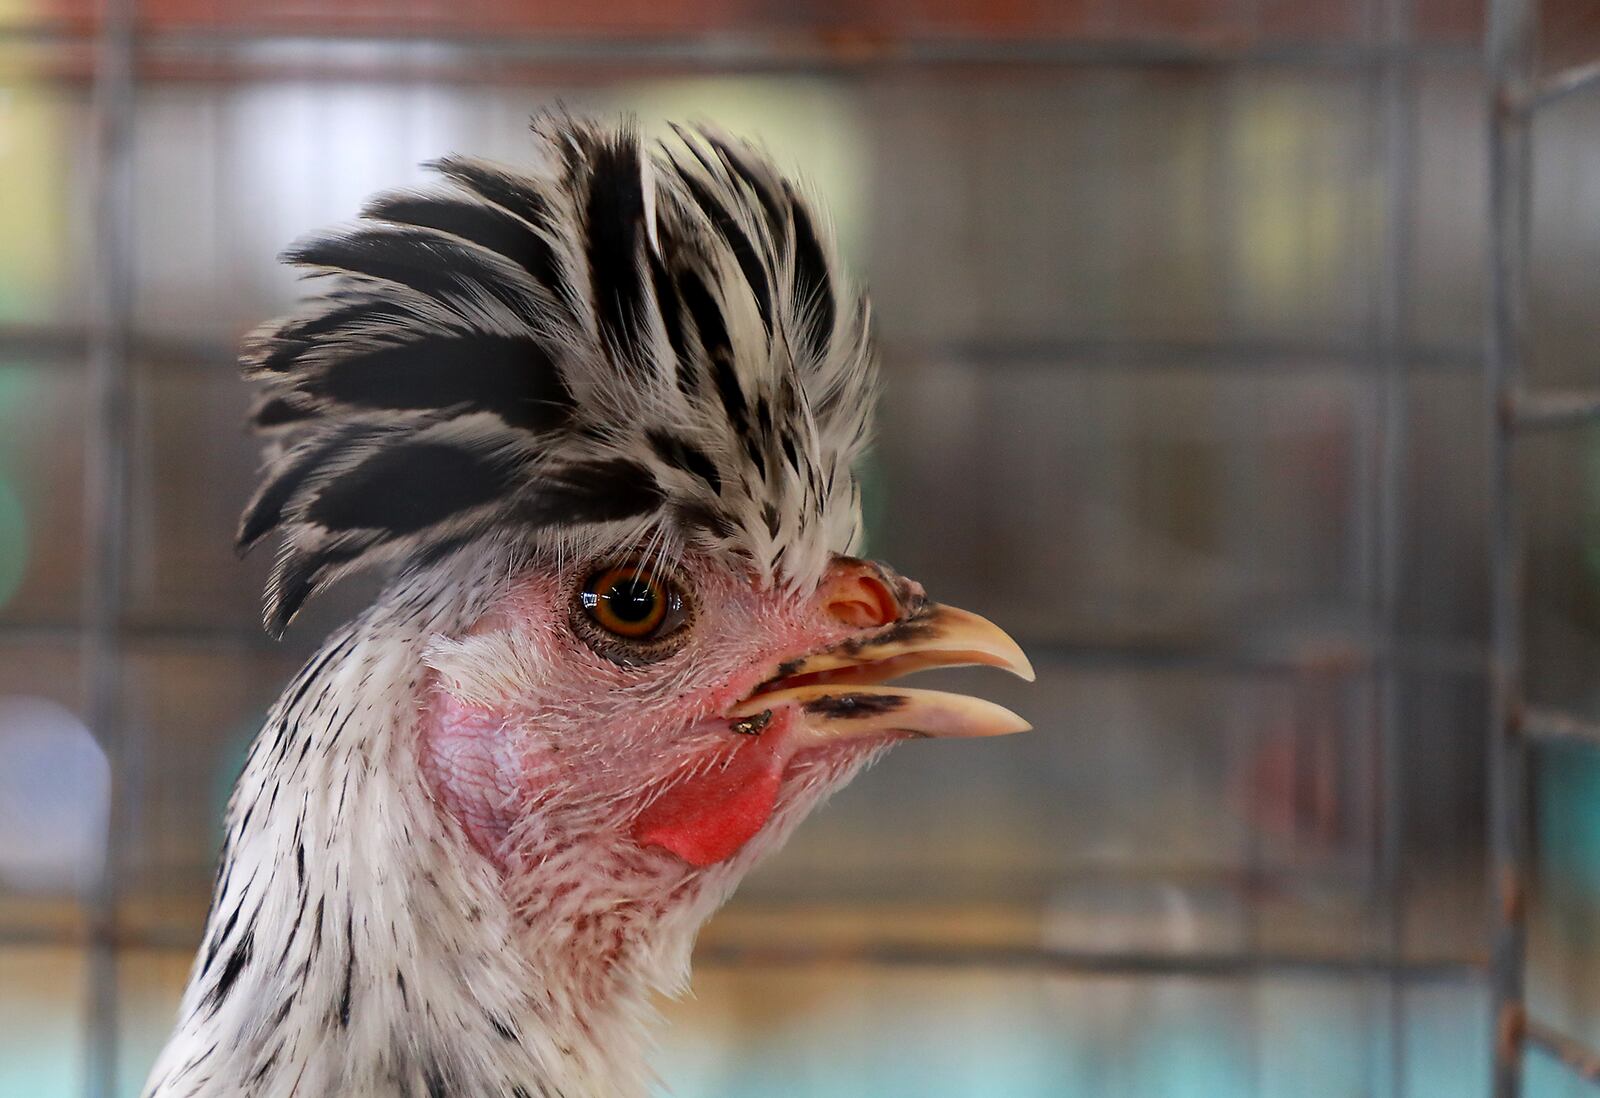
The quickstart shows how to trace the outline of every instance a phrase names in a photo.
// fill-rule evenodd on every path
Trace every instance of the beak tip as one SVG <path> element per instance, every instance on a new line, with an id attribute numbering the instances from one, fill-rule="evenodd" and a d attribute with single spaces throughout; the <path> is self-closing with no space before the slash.
<path id="1" fill-rule="evenodd" d="M 1017 714 L 1010 712 L 1009 714 L 1014 720 L 1014 726 L 1006 729 L 998 734 L 1004 735 L 1017 734 L 1029 732 L 1034 730 L 1034 726 L 1031 722 Z"/>
<path id="2" fill-rule="evenodd" d="M 1035 681 L 1036 673 L 1029 657 L 1015 639 L 990 621 L 970 612 L 947 607 L 939 608 L 959 625 L 969 636 L 976 635 L 979 642 L 971 646 L 977 650 L 987 649 L 993 659 L 982 661 L 991 663 L 1030 683 Z"/>
<path id="3" fill-rule="evenodd" d="M 1008 644 L 1006 669 L 1025 681 L 1031 683 L 1036 680 L 1036 673 L 1031 661 L 1025 652 L 1015 640 L 1002 632 L 1001 635 Z"/>

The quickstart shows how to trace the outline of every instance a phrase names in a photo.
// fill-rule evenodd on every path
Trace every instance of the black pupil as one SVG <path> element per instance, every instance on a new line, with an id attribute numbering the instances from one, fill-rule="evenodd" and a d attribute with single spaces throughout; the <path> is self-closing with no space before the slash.
<path id="1" fill-rule="evenodd" d="M 611 612 L 618 620 L 628 623 L 639 623 L 647 620 L 655 610 L 658 596 L 654 588 L 642 579 L 625 579 L 613 583 L 604 596 Z"/>

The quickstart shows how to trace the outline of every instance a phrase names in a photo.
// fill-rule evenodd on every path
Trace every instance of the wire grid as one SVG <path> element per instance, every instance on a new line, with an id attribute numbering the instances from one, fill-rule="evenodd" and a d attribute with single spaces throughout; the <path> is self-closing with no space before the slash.
<path id="1" fill-rule="evenodd" d="M 756 69 L 867 64 L 1136 64 L 1208 60 L 1351 65 L 1378 72 L 1386 229 L 1375 296 L 1380 383 L 1370 551 L 1377 643 L 1354 657 L 1369 663 L 1373 673 L 1384 793 L 1377 856 L 1387 931 L 1382 956 L 1347 963 L 1267 954 L 1209 957 L 1029 950 L 884 951 L 881 962 L 1036 966 L 1063 971 L 1206 975 L 1334 965 L 1365 972 L 1414 975 L 1425 967 L 1401 958 L 1402 889 L 1398 855 L 1403 818 L 1398 797 L 1395 680 L 1406 653 L 1395 643 L 1404 475 L 1407 275 L 1412 244 L 1404 208 L 1412 189 L 1415 112 L 1410 3 L 1396 0 L 1383 6 L 1381 44 L 1373 47 L 1274 48 L 1254 52 L 1199 46 L 903 43 L 888 57 L 803 56 L 751 42 L 733 62 Z M 1592 66 L 1535 82 L 1531 58 L 1535 17 L 1530 0 L 1493 0 L 1486 55 L 1495 96 L 1491 122 L 1492 274 L 1487 369 L 1493 430 L 1493 651 L 1495 688 L 1490 721 L 1492 878 L 1498 885 L 1490 976 L 1495 1022 L 1494 1098 L 1520 1095 L 1522 1050 L 1527 1043 L 1550 1050 L 1588 1078 L 1600 1078 L 1600 1058 L 1523 1015 L 1522 996 L 1528 858 L 1526 744 L 1533 737 L 1565 737 L 1600 743 L 1600 729 L 1584 719 L 1522 709 L 1519 512 L 1510 459 L 1518 430 L 1588 421 L 1600 413 L 1600 394 L 1525 394 L 1521 388 L 1528 257 L 1529 124 L 1538 109 L 1600 79 Z M 119 791 L 113 806 L 113 842 L 129 830 L 115 824 L 130 812 L 143 747 L 120 719 L 122 651 L 132 628 L 122 620 L 130 447 L 127 399 L 132 348 L 132 167 L 136 56 L 195 48 L 247 52 L 251 42 L 220 36 L 142 38 L 135 33 L 133 0 L 106 0 L 95 43 L 93 89 L 97 147 L 95 291 L 87 345 L 93 401 L 86 538 L 91 562 L 84 665 L 91 728 L 115 730 L 106 740 Z M 126 941 L 117 924 L 119 851 L 112 849 L 92 905 L 90 928 L 89 1094 L 110 1098 L 117 1084 L 117 951 Z M 728 54 L 636 43 L 550 44 L 519 40 L 473 42 L 474 51 L 533 60 L 583 61 L 602 49 L 608 61 L 728 67 Z M 10 342 L 77 345 L 70 333 L 30 332 Z M 1105 348 L 1109 360 L 1137 365 L 1140 348 Z M 1390 992 L 1391 1025 L 1403 1025 L 1401 996 Z M 211 355 L 213 349 L 186 347 L 184 357 Z M 1249 356 L 1248 347 L 1203 353 Z M 1176 656 L 1228 661 L 1232 656 L 1187 654 Z"/>

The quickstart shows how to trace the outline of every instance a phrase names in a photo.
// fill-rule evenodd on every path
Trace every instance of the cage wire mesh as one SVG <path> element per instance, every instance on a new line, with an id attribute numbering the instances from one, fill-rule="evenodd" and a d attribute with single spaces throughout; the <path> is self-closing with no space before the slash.
<path id="1" fill-rule="evenodd" d="M 1028 6 L 870 4 L 362 5 L 12 0 L 0 9 L 0 864 L 0 1094 L 133 1096 L 170 1022 L 205 911 L 224 798 L 266 706 L 323 634 L 372 593 L 358 584 L 326 600 L 279 645 L 256 626 L 264 560 L 234 561 L 227 538 L 256 468 L 232 356 L 239 333 L 293 301 L 295 282 L 271 257 L 300 233 L 351 217 L 369 192 L 419 180 L 418 163 L 451 150 L 525 162 L 527 117 L 540 107 L 714 121 L 758 136 L 829 198 L 846 249 L 873 289 L 888 387 L 868 499 L 873 550 L 954 603 L 982 609 L 1023 639 L 1041 673 L 1035 688 L 998 691 L 1039 729 L 1009 744 L 907 753 L 855 783 L 746 886 L 701 939 L 694 1000 L 672 1006 L 663 1072 L 676 1094 L 1575 1097 L 1600 1070 L 1581 1042 L 1600 1038 L 1600 677 L 1600 470 L 1593 303 L 1600 281 L 1600 21 L 1582 3 L 1240 0 L 1211 6 L 1155 0 Z"/>

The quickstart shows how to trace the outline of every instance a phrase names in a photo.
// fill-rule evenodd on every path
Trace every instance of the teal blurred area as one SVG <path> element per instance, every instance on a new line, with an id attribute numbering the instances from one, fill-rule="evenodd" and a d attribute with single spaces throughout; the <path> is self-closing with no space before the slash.
<path id="1" fill-rule="evenodd" d="M 1489 1094 L 1485 805 L 1490 682 L 1484 378 L 1488 96 L 1480 6 L 1427 0 L 750 3 L 293 3 L 145 0 L 132 8 L 132 96 L 96 99 L 109 7 L 64 0 L 0 1 L 0 1097 L 132 1098 L 167 1032 L 206 909 L 224 800 L 267 705 L 325 633 L 373 593 L 358 581 L 316 603 L 281 645 L 257 626 L 267 555 L 237 561 L 229 537 L 259 465 L 232 359 L 241 334 L 294 302 L 298 283 L 274 258 L 296 236 L 352 217 L 371 192 L 421 181 L 421 162 L 451 151 L 524 162 L 533 111 L 632 113 L 648 132 L 701 117 L 758 137 L 826 197 L 850 260 L 872 288 L 887 387 L 867 486 L 872 550 L 939 596 L 1003 622 L 1032 653 L 1040 681 L 992 691 L 1035 722 L 1034 736 L 902 753 L 843 791 L 709 926 L 692 1000 L 668 1005 L 663 1080 L 674 1095 L 1073 1098 L 1460 1098 Z M 1533 439 L 1519 468 L 1528 555 L 1525 658 L 1531 703 L 1600 719 L 1600 435 L 1575 429 Z M 1551 106 L 1533 135 L 1531 384 L 1592 387 L 1600 294 L 1600 95 L 1593 87 Z M 1600 752 L 1574 744 L 1538 754 L 1530 980 L 1533 1012 L 1569 1034 L 1600 1045 Z M 1600 57 L 1600 22 L 1581 4 L 1545 0 L 1544 70 Z M 128 389 L 111 418 L 122 442 L 108 450 L 93 377 L 110 342 L 125 356 Z M 1580 1098 L 1584 1086 L 1546 1056 L 1529 1056 L 1531 1098 Z M 128 512 L 113 530 L 92 502 L 100 460 L 125 476 Z M 119 545 L 115 606 L 96 606 L 95 545 Z"/>
<path id="2" fill-rule="evenodd" d="M 1009 1098 L 1019 1095 L 1102 1095 L 1123 1098 L 1332 1098 L 1384 1092 L 1395 1081 L 1415 1098 L 1453 1098 L 1485 1091 L 1485 1017 L 1480 995 L 1425 983 L 1396 991 L 1377 981 L 1287 976 L 1229 980 L 1118 978 L 1056 979 L 1023 973 L 964 973 L 823 968 L 808 972 L 754 966 L 701 968 L 693 1000 L 667 1009 L 671 1035 L 660 1062 L 666 1094 L 735 1098 Z M 64 977 L 78 975 L 73 959 L 50 950 L 0 953 L 0 974 L 9 990 L 0 1007 L 4 1030 L 0 1093 L 45 1096 L 75 1094 L 81 1086 L 82 1003 L 64 998 L 42 1013 L 36 1007 Z M 181 990 L 186 966 L 152 958 L 129 957 L 127 974 L 168 983 L 128 1003 L 129 1062 L 153 1056 L 165 1034 L 166 1012 L 156 1004 Z M 1394 1011 L 1408 1021 L 1397 1047 L 1389 1021 Z M 1537 1098 L 1564 1092 L 1536 1089 Z"/>

